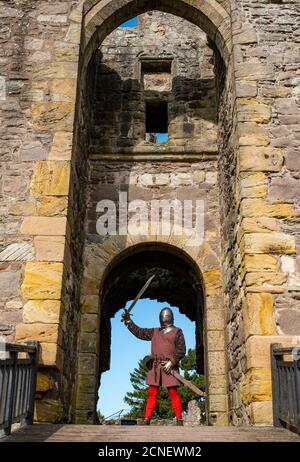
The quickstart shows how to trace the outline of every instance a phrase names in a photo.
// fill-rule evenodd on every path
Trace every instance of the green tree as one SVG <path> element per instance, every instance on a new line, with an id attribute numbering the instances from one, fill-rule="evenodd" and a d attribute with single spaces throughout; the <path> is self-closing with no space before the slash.
<path id="1" fill-rule="evenodd" d="M 99 423 L 103 422 L 105 418 L 104 417 L 101 413 L 100 410 L 97 410 L 97 414 L 98 420 Z"/>
<path id="2" fill-rule="evenodd" d="M 148 370 L 142 360 L 140 360 L 137 367 L 130 375 L 130 380 L 132 385 L 133 391 L 126 393 L 124 400 L 130 407 L 130 412 L 124 417 L 131 418 L 143 418 L 148 394 L 148 387 L 145 382 Z M 186 356 L 181 362 L 181 367 L 184 377 L 189 380 L 199 388 L 203 390 L 205 386 L 204 376 L 196 373 L 196 353 L 195 349 L 189 349 Z M 157 405 L 153 418 L 172 418 L 174 415 L 170 400 L 168 394 L 167 389 L 161 387 L 158 394 Z M 182 399 L 183 412 L 187 410 L 188 402 L 193 399 L 198 399 L 199 397 L 188 388 L 184 386 L 179 388 L 179 393 Z M 202 411 L 204 411 L 205 404 L 202 400 L 199 404 Z"/>

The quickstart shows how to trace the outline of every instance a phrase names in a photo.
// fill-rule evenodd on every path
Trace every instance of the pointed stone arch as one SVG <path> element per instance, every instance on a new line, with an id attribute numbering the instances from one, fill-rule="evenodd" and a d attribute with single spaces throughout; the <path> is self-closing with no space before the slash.
<path id="1" fill-rule="evenodd" d="M 84 47 L 84 60 L 83 67 L 86 66 L 95 50 L 108 34 L 110 33 L 123 22 L 135 16 L 151 10 L 158 10 L 178 16 L 195 24 L 201 28 L 215 44 L 219 51 L 225 63 L 227 63 L 230 57 L 232 44 L 231 39 L 231 25 L 230 16 L 221 4 L 215 0 L 141 0 L 96 0 L 92 1 L 88 0 L 84 3 L 83 9 L 84 19 L 83 35 Z"/>

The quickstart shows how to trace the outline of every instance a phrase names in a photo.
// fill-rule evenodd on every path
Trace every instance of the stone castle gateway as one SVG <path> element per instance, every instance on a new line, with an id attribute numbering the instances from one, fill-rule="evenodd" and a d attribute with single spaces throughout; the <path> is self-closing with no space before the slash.
<path id="1" fill-rule="evenodd" d="M 94 423 L 100 374 L 109 368 L 110 342 L 110 318 L 132 298 L 153 269 L 158 276 L 148 293 L 151 298 L 169 302 L 195 322 L 198 372 L 206 371 L 209 424 L 259 424 L 272 422 L 271 376 L 269 354 L 270 343 L 296 344 L 300 341 L 299 169 L 300 7 L 298 0 L 139 0 L 1 1 L 1 50 L 0 73 L 2 226 L 0 335 L 19 342 L 38 340 L 41 344 L 35 419 L 47 422 Z M 158 230 L 151 234 L 101 237 L 96 231 L 97 203 L 103 199 L 118 200 L 119 191 L 127 192 L 129 200 L 178 199 L 203 199 L 205 206 L 204 241 L 192 247 L 172 230 L 167 237 Z M 137 29 L 115 29 L 125 21 L 139 15 Z M 154 133 L 168 133 L 168 142 L 158 143 Z"/>

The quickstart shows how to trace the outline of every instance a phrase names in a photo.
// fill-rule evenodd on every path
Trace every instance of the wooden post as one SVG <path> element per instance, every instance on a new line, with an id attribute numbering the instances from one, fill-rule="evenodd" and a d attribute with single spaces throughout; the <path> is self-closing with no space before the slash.
<path id="1" fill-rule="evenodd" d="M 281 427 L 280 420 L 280 397 L 279 388 L 280 384 L 279 380 L 279 376 L 276 357 L 275 350 L 280 347 L 280 344 L 271 344 L 270 349 L 271 361 L 272 383 L 272 392 L 273 414 L 273 423 L 275 427 Z"/>
<path id="2" fill-rule="evenodd" d="M 30 345 L 34 347 L 34 351 L 33 352 L 29 352 L 29 356 L 31 361 L 32 366 L 31 367 L 31 381 L 29 391 L 29 406 L 27 414 L 25 421 L 26 421 L 26 424 L 31 425 L 33 424 L 34 416 L 35 395 L 36 389 L 37 374 L 39 357 L 39 342 L 31 342 Z"/>
<path id="3" fill-rule="evenodd" d="M 13 418 L 14 405 L 15 397 L 15 384 L 16 380 L 17 364 L 18 352 L 16 351 L 11 351 L 10 353 L 9 351 L 10 358 L 12 361 L 11 372 L 9 377 L 8 386 L 9 393 L 8 402 L 8 425 L 4 430 L 5 435 L 10 435 Z M 11 379 L 11 385 L 9 389 L 9 383 Z"/>
<path id="4" fill-rule="evenodd" d="M 300 345 L 298 348 L 298 354 L 296 358 L 294 355 L 293 362 L 294 369 L 295 385 L 295 393 L 296 399 L 295 408 L 296 426 L 297 432 L 300 436 Z"/>

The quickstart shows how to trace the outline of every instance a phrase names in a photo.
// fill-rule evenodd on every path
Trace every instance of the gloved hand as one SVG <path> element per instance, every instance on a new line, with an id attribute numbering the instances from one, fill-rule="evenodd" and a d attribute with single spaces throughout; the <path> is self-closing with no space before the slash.
<path id="1" fill-rule="evenodd" d="M 171 360 L 169 360 L 163 363 L 163 370 L 167 375 L 171 374 L 172 369 L 173 371 L 174 366 Z"/>
<path id="2" fill-rule="evenodd" d="M 122 319 L 123 319 L 125 324 L 126 324 L 131 320 L 130 313 L 128 313 L 125 309 L 122 314 Z"/>

